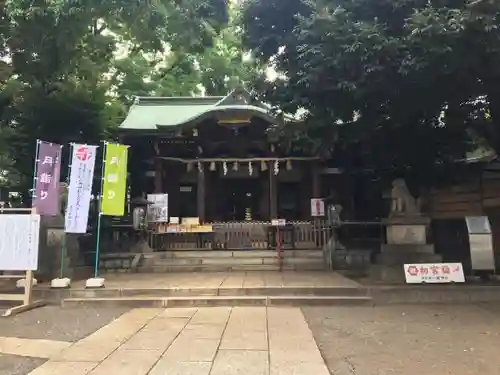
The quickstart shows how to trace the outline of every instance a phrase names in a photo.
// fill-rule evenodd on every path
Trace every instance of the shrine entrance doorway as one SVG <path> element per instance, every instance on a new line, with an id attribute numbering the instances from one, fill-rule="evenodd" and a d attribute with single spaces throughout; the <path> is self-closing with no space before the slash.
<path id="1" fill-rule="evenodd" d="M 226 221 L 238 221 L 251 220 L 259 217 L 259 205 L 261 197 L 258 181 L 254 179 L 250 179 L 229 179 L 225 181 L 226 187 L 226 193 L 224 198 L 225 202 L 224 209 L 224 216 Z"/>

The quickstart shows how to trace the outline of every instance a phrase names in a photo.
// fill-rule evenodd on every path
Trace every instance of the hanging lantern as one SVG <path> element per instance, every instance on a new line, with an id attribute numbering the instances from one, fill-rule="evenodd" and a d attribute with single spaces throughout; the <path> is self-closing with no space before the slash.
<path id="1" fill-rule="evenodd" d="M 197 167 L 199 172 L 203 172 L 203 165 L 199 160 L 197 163 Z"/>
<path id="2" fill-rule="evenodd" d="M 238 167 L 238 162 L 235 161 L 233 164 L 232 169 L 234 171 L 238 171 L 239 165 Z"/>
<path id="3" fill-rule="evenodd" d="M 287 160 L 286 165 L 286 170 L 288 171 L 292 170 L 292 164 L 291 160 Z"/>
<path id="4" fill-rule="evenodd" d="M 252 219 L 252 214 L 251 209 L 250 207 L 246 207 L 245 210 L 245 221 L 251 221 Z"/>
<path id="5" fill-rule="evenodd" d="M 277 159 L 274 163 L 274 175 L 278 175 L 279 171 L 279 162 Z"/>
<path id="6" fill-rule="evenodd" d="M 193 169 L 193 163 L 189 162 L 187 164 L 187 172 L 191 172 Z"/>
<path id="7" fill-rule="evenodd" d="M 253 167 L 252 162 L 249 162 L 248 165 L 248 171 L 250 176 L 254 175 L 253 174 Z"/>
<path id="8" fill-rule="evenodd" d="M 212 161 L 210 164 L 210 168 L 209 166 L 210 171 L 216 171 L 216 166 L 215 162 Z"/>
<path id="9" fill-rule="evenodd" d="M 268 169 L 266 161 L 261 161 L 261 171 L 266 171 Z"/>
<path id="10" fill-rule="evenodd" d="M 223 172 L 224 176 L 226 176 L 228 172 L 228 169 L 227 164 L 224 160 L 223 165 Z"/>

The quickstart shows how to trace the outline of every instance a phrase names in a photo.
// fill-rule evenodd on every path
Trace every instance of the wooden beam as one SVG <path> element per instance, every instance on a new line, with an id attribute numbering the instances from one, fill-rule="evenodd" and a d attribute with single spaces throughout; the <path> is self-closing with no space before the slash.
<path id="1" fill-rule="evenodd" d="M 269 179 L 269 195 L 270 219 L 278 219 L 278 194 L 277 190 L 278 184 L 277 177 L 274 173 L 274 163 L 269 161 L 268 165 Z"/>
<path id="2" fill-rule="evenodd" d="M 162 166 L 163 164 L 162 159 L 156 158 L 155 161 L 155 167 L 154 188 L 154 192 L 158 194 L 163 193 L 163 179 Z"/>
<path id="3" fill-rule="evenodd" d="M 198 216 L 201 224 L 205 222 L 205 218 L 206 208 L 205 206 L 206 202 L 205 185 L 205 173 L 203 169 L 199 169 L 198 171 L 197 178 L 197 206 Z"/>
<path id="4" fill-rule="evenodd" d="M 320 170 L 317 164 L 314 164 L 313 168 L 312 169 L 312 190 L 313 198 L 322 198 L 321 195 L 321 177 Z"/>

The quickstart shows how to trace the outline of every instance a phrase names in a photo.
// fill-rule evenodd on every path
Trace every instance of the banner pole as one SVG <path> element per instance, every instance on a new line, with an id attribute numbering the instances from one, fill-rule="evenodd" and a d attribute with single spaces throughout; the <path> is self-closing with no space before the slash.
<path id="1" fill-rule="evenodd" d="M 32 209 L 34 206 L 36 195 L 36 189 L 37 173 L 38 167 L 39 147 L 41 142 L 38 138 L 36 141 L 36 147 L 34 163 L 33 183 L 32 185 L 31 204 Z"/>
<path id="2" fill-rule="evenodd" d="M 60 265 L 60 278 L 62 279 L 64 275 L 64 261 L 66 257 L 66 237 L 67 235 L 65 226 L 66 214 L 66 206 L 64 209 L 64 219 L 63 234 L 61 244 L 61 256 Z M 66 180 L 67 180 L 67 187 L 69 193 L 69 185 L 71 172 L 71 168 L 73 152 L 73 143 L 70 143 L 68 161 L 68 172 Z M 62 151 L 61 153 L 61 165 L 62 163 Z M 64 146 L 61 146 L 61 150 L 62 148 Z"/>
<path id="3" fill-rule="evenodd" d="M 104 146 L 102 162 L 101 175 L 101 182 L 99 194 L 98 207 L 99 208 L 98 213 L 97 227 L 96 242 L 95 260 L 94 273 L 94 278 L 97 278 L 99 273 L 99 264 L 100 242 L 101 216 L 102 216 L 102 198 L 103 184 L 105 176 L 105 165 L 107 149 L 108 142 L 104 141 Z"/>

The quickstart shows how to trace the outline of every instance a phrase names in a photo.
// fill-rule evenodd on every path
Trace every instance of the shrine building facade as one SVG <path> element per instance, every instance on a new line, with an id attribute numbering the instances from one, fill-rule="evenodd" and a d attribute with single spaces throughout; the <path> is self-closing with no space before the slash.
<path id="1" fill-rule="evenodd" d="M 287 116 L 273 116 L 267 106 L 256 100 L 244 89 L 236 89 L 224 97 L 138 97 L 119 129 L 120 142 L 130 146 L 129 167 L 129 184 L 130 198 L 145 197 L 149 194 L 167 193 L 169 217 L 198 217 L 201 223 L 236 221 L 269 221 L 276 218 L 291 220 L 309 220 L 311 216 L 311 198 L 320 198 L 326 194 L 322 179 L 323 168 L 318 155 L 293 150 L 289 141 L 283 141 L 284 130 L 301 125 L 299 121 Z"/>

